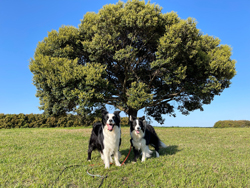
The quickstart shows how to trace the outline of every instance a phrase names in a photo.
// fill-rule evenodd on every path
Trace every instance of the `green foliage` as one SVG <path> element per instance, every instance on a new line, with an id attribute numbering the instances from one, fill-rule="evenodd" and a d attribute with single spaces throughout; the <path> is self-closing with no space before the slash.
<path id="1" fill-rule="evenodd" d="M 80 116 L 68 114 L 69 115 L 58 117 L 47 117 L 43 114 L 0 114 L 0 129 L 3 128 L 7 129 L 14 128 L 29 128 L 50 127 L 74 127 L 85 126 L 89 126 L 89 123 L 88 125 L 84 124 L 82 124 L 80 120 Z"/>
<path id="2" fill-rule="evenodd" d="M 69 114 L 65 116 L 55 117 L 48 117 L 43 114 L 0 114 L 0 129 L 5 128 L 3 129 L 20 128 L 43 128 L 64 127 L 74 127 L 91 126 L 96 122 L 101 121 L 101 117 L 99 113 L 99 112 L 95 113 L 90 114 L 90 113 L 83 115 L 75 115 Z M 121 126 L 128 126 L 128 117 L 121 117 Z"/>
<path id="3" fill-rule="evenodd" d="M 81 114 L 87 113 L 97 107 L 107 104 L 112 105 L 128 114 L 136 116 L 139 109 L 146 108 L 146 113 L 160 123 L 163 123 L 162 114 L 167 114 L 175 116 L 175 108 L 185 115 L 194 110 L 198 109 L 203 110 L 203 104 L 210 104 L 216 95 L 220 95 L 231 84 L 230 80 L 235 76 L 235 61 L 231 60 L 232 50 L 228 45 L 221 45 L 219 39 L 203 34 L 196 26 L 196 21 L 192 17 L 186 20 L 180 19 L 175 12 L 161 13 L 162 8 L 157 5 L 137 0 L 132 0 L 125 3 L 120 1 L 116 4 L 105 5 L 98 13 L 88 12 L 81 21 L 79 28 L 64 26 L 57 31 L 51 31 L 38 45 L 34 57 L 30 62 L 30 70 L 34 74 L 33 81 L 37 89 L 37 95 L 40 99 L 40 109 L 44 110 L 46 115 L 60 116 L 72 111 Z"/>
<path id="4" fill-rule="evenodd" d="M 129 126 L 128 121 L 129 123 L 129 118 L 127 117 L 121 117 L 121 122 L 120 123 L 122 127 L 124 127 Z"/>
<path id="5" fill-rule="evenodd" d="M 81 46 L 79 43 L 79 33 L 76 28 L 63 26 L 65 27 L 59 29 L 59 32 L 55 31 L 49 32 L 48 36 L 43 41 L 39 43 L 35 53 L 35 57 L 30 62 L 30 71 L 34 74 L 33 81 L 38 90 L 36 96 L 40 98 L 41 110 L 44 110 L 45 114 L 48 115 L 58 116 L 63 115 L 70 111 L 77 111 L 76 106 L 80 109 L 86 106 L 94 106 L 91 102 L 91 98 L 100 99 L 103 97 L 102 91 L 103 91 L 102 87 L 106 87 L 107 81 L 102 78 L 105 74 L 105 67 L 99 63 L 93 63 L 82 66 L 79 54 L 81 50 Z M 99 86 L 102 89 L 98 89 Z"/>
<path id="6" fill-rule="evenodd" d="M 224 120 L 226 121 L 219 121 L 214 124 L 214 128 L 220 128 L 235 127 L 250 127 L 250 121 L 246 120 L 236 120 L 238 121 L 234 120 L 236 121 L 228 120 Z"/>
<path id="7" fill-rule="evenodd" d="M 128 103 L 127 101 L 128 106 L 129 106 L 134 109 L 140 109 L 141 106 L 147 106 L 151 103 L 153 98 L 153 94 L 151 94 L 147 91 L 149 91 L 146 85 L 146 84 L 139 82 L 134 82 L 132 83 L 131 84 L 131 88 L 129 88 L 127 92 L 128 98 Z"/>

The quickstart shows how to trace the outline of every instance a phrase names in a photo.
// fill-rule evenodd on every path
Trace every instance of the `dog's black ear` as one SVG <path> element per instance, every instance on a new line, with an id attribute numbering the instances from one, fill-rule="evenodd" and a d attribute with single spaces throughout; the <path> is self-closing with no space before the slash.
<path id="1" fill-rule="evenodd" d="M 130 114 L 129 119 L 129 121 L 132 122 L 133 120 L 133 118 Z"/>
<path id="2" fill-rule="evenodd" d="M 143 124 L 146 128 L 147 123 L 145 119 L 145 116 L 144 116 L 140 118 L 139 117 L 139 121 L 142 121 Z"/>
<path id="3" fill-rule="evenodd" d="M 139 118 L 140 121 L 144 121 L 145 120 L 145 116 Z"/>
<path id="4" fill-rule="evenodd" d="M 107 114 L 108 112 L 106 110 L 102 110 L 102 114 L 103 116 Z"/>
<path id="5" fill-rule="evenodd" d="M 117 116 L 119 116 L 119 115 L 121 111 L 116 111 L 113 113 Z"/>
<path id="6" fill-rule="evenodd" d="M 137 119 L 137 118 L 131 115 L 130 116 L 129 121 L 133 121 Z"/>

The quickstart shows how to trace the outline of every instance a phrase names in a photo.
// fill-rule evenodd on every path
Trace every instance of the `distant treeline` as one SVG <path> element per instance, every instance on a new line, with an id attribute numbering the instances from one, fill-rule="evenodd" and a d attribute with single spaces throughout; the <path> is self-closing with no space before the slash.
<path id="1" fill-rule="evenodd" d="M 43 114 L 24 114 L 20 113 L 22 114 L 0 114 L 0 129 L 3 128 L 9 129 L 12 128 L 37 128 L 64 127 L 75 127 L 92 126 L 94 122 L 101 121 L 101 117 L 95 117 L 91 116 L 87 117 L 83 117 L 79 115 L 67 114 L 69 115 L 58 117 L 47 117 Z M 122 117 L 121 120 L 121 126 L 127 126 L 128 124 L 128 118 L 126 117 Z"/>
<path id="2" fill-rule="evenodd" d="M 223 121 L 219 121 L 214 124 L 214 128 L 219 128 L 234 127 L 250 127 L 250 121 L 246 120 L 240 120 L 236 121 L 236 120 L 234 121 L 230 120 L 227 120 Z"/>

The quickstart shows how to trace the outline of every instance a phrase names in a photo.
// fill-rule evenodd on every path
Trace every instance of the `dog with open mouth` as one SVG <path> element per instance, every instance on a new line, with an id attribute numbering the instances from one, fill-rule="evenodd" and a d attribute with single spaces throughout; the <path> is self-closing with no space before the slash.
<path id="1" fill-rule="evenodd" d="M 114 158 L 114 159 L 116 166 L 121 166 L 119 159 L 121 155 L 119 151 L 119 148 L 121 144 L 121 135 L 120 118 L 120 114 L 119 116 L 120 111 L 116 111 L 112 114 L 109 114 L 106 110 L 102 110 L 102 122 L 100 122 L 94 123 L 92 131 L 89 142 L 88 155 L 88 161 L 92 160 L 91 159 L 91 155 L 92 151 L 97 149 L 100 152 L 102 160 L 104 161 L 105 167 L 105 168 L 109 168 L 111 163 L 113 162 L 112 157 L 113 154 Z"/>
<path id="2" fill-rule="evenodd" d="M 130 141 L 132 146 L 133 146 L 134 156 L 134 162 L 136 162 L 138 157 L 139 157 L 139 150 L 143 151 L 142 152 L 142 160 L 140 161 L 144 162 L 146 158 L 151 156 L 152 152 L 149 148 L 149 144 L 150 145 L 155 148 L 156 153 L 156 157 L 159 157 L 159 148 L 161 147 L 165 148 L 167 147 L 159 138 L 156 133 L 154 127 L 146 123 L 145 118 L 144 116 L 138 119 L 135 117 L 130 116 L 130 121 L 129 119 L 130 127 L 130 133 L 131 137 Z"/>

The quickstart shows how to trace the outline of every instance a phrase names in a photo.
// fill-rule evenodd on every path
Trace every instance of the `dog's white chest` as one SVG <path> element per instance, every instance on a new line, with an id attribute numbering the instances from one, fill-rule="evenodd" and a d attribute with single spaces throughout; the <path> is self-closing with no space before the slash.
<path id="1" fill-rule="evenodd" d="M 108 149 L 112 153 L 114 150 L 119 148 L 119 144 L 121 136 L 121 134 L 120 127 L 119 129 L 116 125 L 113 130 L 113 131 L 110 132 L 109 130 L 105 129 L 103 130 L 104 138 L 103 143 L 104 141 L 104 148 Z"/>
<path id="2" fill-rule="evenodd" d="M 136 134 L 134 130 L 131 134 L 132 138 L 133 138 L 132 141 L 133 146 L 138 150 L 139 150 L 145 147 L 146 146 L 146 142 L 144 138 L 143 139 L 144 134 L 142 134 L 144 133 Z"/>
<path id="3" fill-rule="evenodd" d="M 132 142 L 134 147 L 138 150 L 139 150 L 145 147 L 146 144 L 145 139 L 141 139 L 140 141 L 135 141 L 133 140 Z"/>

